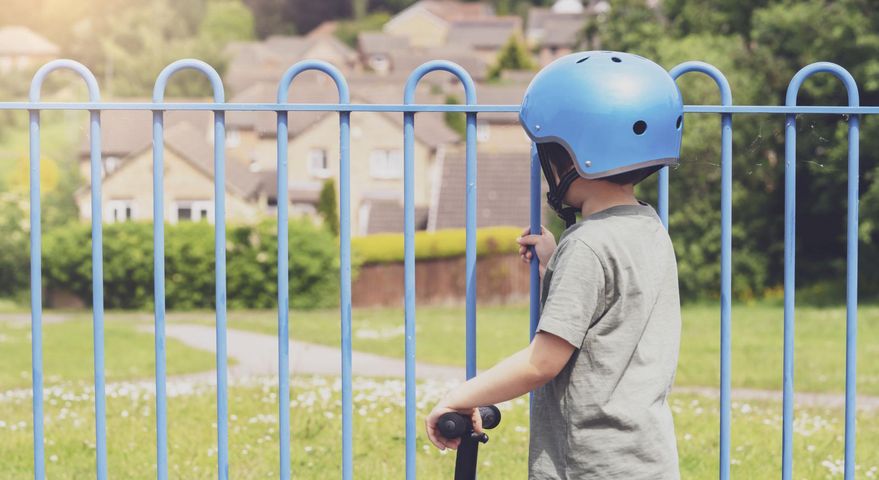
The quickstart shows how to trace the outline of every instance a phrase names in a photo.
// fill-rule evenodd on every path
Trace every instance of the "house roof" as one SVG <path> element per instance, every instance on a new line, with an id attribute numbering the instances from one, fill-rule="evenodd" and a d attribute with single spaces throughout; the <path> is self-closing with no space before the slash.
<path id="1" fill-rule="evenodd" d="M 189 123 L 183 122 L 165 131 L 165 147 L 175 152 L 181 157 L 210 178 L 214 178 L 214 149 L 213 144 L 208 142 L 203 132 L 198 130 Z M 226 156 L 226 188 L 246 199 L 256 195 L 262 185 L 260 175 L 250 171 L 240 159 L 233 159 L 227 151 Z"/>
<path id="2" fill-rule="evenodd" d="M 182 120 L 164 131 L 164 145 L 166 150 L 172 151 L 188 163 L 212 180 L 214 176 L 214 158 L 213 145 L 209 143 L 203 131 Z M 238 196 L 245 199 L 254 198 L 260 191 L 262 185 L 260 174 L 252 172 L 244 166 L 242 160 L 234 158 L 227 151 L 226 156 L 226 189 Z M 133 164 L 129 159 L 121 167 L 107 174 L 103 182 L 110 180 L 120 171 Z M 141 148 L 131 152 L 129 156 L 141 154 L 152 148 L 151 142 Z M 77 192 L 77 196 L 90 191 L 90 186 L 84 186 Z"/>
<path id="3" fill-rule="evenodd" d="M 479 153 L 477 163 L 477 227 L 501 225 L 528 225 L 530 216 L 529 203 L 530 160 L 529 153 L 494 154 Z M 448 154 L 443 160 L 438 201 L 434 203 L 430 228 L 434 229 L 461 228 L 465 226 L 466 212 L 466 188 L 465 159 L 462 152 Z"/>
<path id="4" fill-rule="evenodd" d="M 381 233 L 394 233 L 403 232 L 404 226 L 404 211 L 402 203 L 398 200 L 384 199 L 365 199 L 361 205 L 368 205 L 369 213 L 367 219 L 367 225 L 360 227 L 365 229 L 366 235 Z M 428 207 L 423 207 L 415 206 L 415 230 L 426 230 L 429 211 Z"/>
<path id="5" fill-rule="evenodd" d="M 463 2 L 451 0 L 422 0 L 412 5 L 410 8 L 421 7 L 440 18 L 447 21 L 451 21 L 468 18 L 491 16 L 495 13 L 489 4 L 481 2 Z"/>
<path id="6" fill-rule="evenodd" d="M 234 92 L 240 92 L 256 82 L 268 81 L 277 85 L 286 69 L 305 58 L 329 61 L 344 71 L 354 66 L 357 61 L 357 53 L 332 35 L 316 35 L 307 37 L 295 36 L 272 36 L 261 42 L 234 42 L 227 47 L 226 54 L 230 59 L 224 78 L 226 85 Z"/>
<path id="7" fill-rule="evenodd" d="M 506 44 L 510 37 L 521 33 L 522 27 L 521 17 L 516 16 L 470 18 L 456 21 L 451 24 L 448 35 L 448 43 L 465 45 L 471 48 L 490 49 L 499 49 Z"/>
<path id="8" fill-rule="evenodd" d="M 473 53 L 471 49 L 463 44 L 450 44 L 443 47 L 422 49 L 414 49 L 396 50 L 389 53 L 393 71 L 391 76 L 405 80 L 415 68 L 432 59 L 441 59 L 451 61 L 463 67 L 471 76 L 475 80 L 484 80 L 488 74 L 489 66 L 484 59 Z"/>
<path id="9" fill-rule="evenodd" d="M 408 37 L 394 35 L 376 31 L 366 31 L 358 33 L 358 47 L 361 53 L 365 55 L 386 54 L 392 51 L 405 50 L 409 48 L 409 41 Z"/>
<path id="10" fill-rule="evenodd" d="M 510 84 L 478 84 L 476 88 L 477 94 L 477 99 L 480 104 L 491 105 L 519 105 L 522 103 L 525 91 L 528 85 L 523 83 L 514 83 Z M 478 119 L 486 121 L 490 123 L 500 123 L 505 124 L 518 123 L 518 117 L 515 113 L 499 112 L 486 112 L 478 114 Z"/>
<path id="11" fill-rule="evenodd" d="M 152 140 L 152 112 L 141 110 L 103 110 L 101 114 L 101 147 L 103 156 L 113 156 L 121 158 L 140 150 L 150 145 Z M 164 125 L 166 129 L 170 128 L 180 123 L 186 122 L 194 126 L 207 128 L 211 121 L 212 116 L 211 112 L 203 111 L 182 111 L 175 110 L 164 112 Z M 86 133 L 83 137 L 79 147 L 80 158 L 89 156 L 90 148 L 89 129 L 85 128 Z M 149 103 L 150 99 L 127 98 L 129 99 L 116 99 L 120 101 L 142 103 Z M 201 101 L 201 99 L 188 99 L 182 101 Z"/>
<path id="12" fill-rule="evenodd" d="M 557 13 L 548 8 L 531 8 L 528 15 L 527 37 L 533 45 L 551 47 L 567 47 L 572 48 L 576 46 L 579 40 L 580 33 L 583 29 L 589 16 L 593 14 L 591 9 L 587 9 L 584 13 Z"/>
<path id="13" fill-rule="evenodd" d="M 53 56 L 58 55 L 60 51 L 59 47 L 40 35 L 28 28 L 23 26 L 18 26 L 10 25 L 0 27 L 0 55 L 34 55 Z"/>
<path id="14" fill-rule="evenodd" d="M 400 103 L 402 99 L 403 86 L 380 84 L 378 79 L 361 80 L 356 84 L 352 84 L 350 89 L 357 93 L 352 95 L 352 103 Z M 416 139 L 432 147 L 453 143 L 459 140 L 459 136 L 446 125 L 440 116 L 432 115 L 418 116 L 418 126 L 415 130 Z M 288 100 L 292 103 L 336 103 L 339 97 L 333 86 L 296 81 L 291 88 Z M 273 112 L 228 112 L 227 119 L 231 125 L 240 128 L 252 128 L 259 134 L 265 136 L 276 135 L 277 117 Z M 291 138 L 299 135 L 329 115 L 336 115 L 335 112 L 291 112 L 288 116 L 288 133 Z M 274 102 L 276 95 L 275 86 L 266 83 L 254 84 L 239 95 L 233 98 L 233 102 Z M 399 126 L 403 126 L 403 117 L 401 113 L 388 112 L 381 114 Z M 423 95 L 419 95 L 419 100 L 425 99 Z"/>

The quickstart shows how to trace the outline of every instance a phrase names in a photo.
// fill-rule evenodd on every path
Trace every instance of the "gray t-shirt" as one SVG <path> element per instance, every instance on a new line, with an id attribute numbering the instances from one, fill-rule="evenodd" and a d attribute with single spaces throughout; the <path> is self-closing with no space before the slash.
<path id="1" fill-rule="evenodd" d="M 680 341 L 680 308 L 676 261 L 671 241 L 652 207 L 646 204 L 615 206 L 592 215 L 565 231 L 548 265 L 543 282 L 541 317 L 537 329 L 561 337 L 576 348 L 569 362 L 553 380 L 533 392 L 528 478 L 535 480 L 562 479 L 588 479 L 663 480 L 680 478 L 673 420 L 667 398 L 673 383 Z"/>

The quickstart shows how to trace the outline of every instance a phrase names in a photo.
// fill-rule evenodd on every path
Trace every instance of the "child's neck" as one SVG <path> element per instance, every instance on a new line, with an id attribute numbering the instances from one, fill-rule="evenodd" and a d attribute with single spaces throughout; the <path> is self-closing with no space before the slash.
<path id="1" fill-rule="evenodd" d="M 586 218 L 591 215 L 614 206 L 623 205 L 640 205 L 634 194 L 632 185 L 618 185 L 608 182 L 597 182 L 589 189 L 589 193 L 584 200 L 581 209 L 582 218 Z"/>

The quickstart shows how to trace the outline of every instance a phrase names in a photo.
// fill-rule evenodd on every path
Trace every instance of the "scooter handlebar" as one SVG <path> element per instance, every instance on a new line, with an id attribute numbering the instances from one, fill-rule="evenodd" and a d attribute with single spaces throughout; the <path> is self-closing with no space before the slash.
<path id="1" fill-rule="evenodd" d="M 441 416 L 437 424 L 440 433 L 444 438 L 451 439 L 464 437 L 473 431 L 471 418 L 456 412 L 447 412 Z M 482 422 L 483 429 L 494 429 L 500 422 L 501 418 L 501 414 L 498 408 L 493 405 L 478 407 Z"/>

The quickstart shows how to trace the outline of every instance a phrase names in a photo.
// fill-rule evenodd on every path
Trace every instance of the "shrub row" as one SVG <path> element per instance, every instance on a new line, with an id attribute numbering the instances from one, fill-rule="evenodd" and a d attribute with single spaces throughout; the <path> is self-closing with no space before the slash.
<path id="1" fill-rule="evenodd" d="M 352 252 L 357 262 L 363 264 L 397 263 L 404 261 L 404 238 L 402 234 L 391 233 L 387 234 L 376 234 L 352 239 Z M 415 233 L 415 255 L 417 260 L 425 260 L 463 256 L 465 252 L 466 233 L 464 229 L 450 229 L 433 232 L 421 231 Z M 515 240 L 523 230 L 519 227 L 511 227 L 504 226 L 480 228 L 477 232 L 477 255 L 481 256 L 490 254 L 513 253 L 518 251 L 518 245 Z"/>
<path id="2" fill-rule="evenodd" d="M 227 229 L 226 261 L 227 265 L 227 304 L 229 308 L 272 308 L 277 306 L 277 227 L 273 221 L 254 225 L 232 226 Z M 215 304 L 214 253 L 214 226 L 202 222 L 167 225 L 165 232 L 165 275 L 166 307 L 170 309 L 212 308 Z M 104 301 L 107 308 L 143 309 L 153 306 L 153 246 L 152 223 L 129 223 L 104 225 Z M 338 304 L 338 243 L 331 234 L 306 222 L 292 221 L 289 230 L 290 273 L 289 277 L 290 303 L 292 307 L 309 308 L 333 306 Z M 90 305 L 92 297 L 91 231 L 89 225 L 76 223 L 47 232 L 43 241 L 43 267 L 44 287 L 69 291 Z"/>

